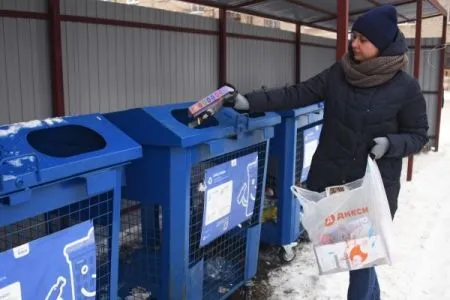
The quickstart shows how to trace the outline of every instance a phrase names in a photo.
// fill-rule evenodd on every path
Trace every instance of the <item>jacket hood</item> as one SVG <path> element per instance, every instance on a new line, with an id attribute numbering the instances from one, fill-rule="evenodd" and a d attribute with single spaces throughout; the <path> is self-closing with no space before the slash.
<path id="1" fill-rule="evenodd" d="M 404 34 L 399 30 L 394 40 L 384 51 L 380 53 L 380 56 L 396 56 L 405 54 L 408 50 L 408 48 Z"/>

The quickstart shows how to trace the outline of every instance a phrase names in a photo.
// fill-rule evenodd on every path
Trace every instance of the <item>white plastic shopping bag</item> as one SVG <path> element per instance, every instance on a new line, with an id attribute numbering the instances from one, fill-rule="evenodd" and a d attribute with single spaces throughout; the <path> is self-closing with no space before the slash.
<path id="1" fill-rule="evenodd" d="M 372 159 L 368 158 L 367 169 L 364 177 L 356 181 L 340 186 L 329 187 L 322 193 L 313 192 L 293 185 L 291 189 L 303 208 L 302 219 L 302 225 L 308 233 L 309 237 L 313 244 L 320 274 L 327 274 L 364 268 L 385 264 L 391 265 L 393 261 L 393 224 L 385 191 L 379 170 L 377 165 Z"/>

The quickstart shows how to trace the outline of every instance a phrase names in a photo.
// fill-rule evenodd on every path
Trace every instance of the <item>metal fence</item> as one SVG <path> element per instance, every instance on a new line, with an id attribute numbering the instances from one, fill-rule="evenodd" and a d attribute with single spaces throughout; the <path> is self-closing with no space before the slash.
<path id="1" fill-rule="evenodd" d="M 47 0 L 3 0 L 0 4 L 0 124 L 45 118 L 55 113 L 55 97 L 59 98 L 64 114 L 71 115 L 95 112 L 108 112 L 127 108 L 199 99 L 218 87 L 220 63 L 219 59 L 220 45 L 219 25 L 216 19 L 143 7 L 92 0 L 60 0 L 57 17 L 60 40 L 55 40 L 54 17 Z M 295 33 L 240 23 L 227 19 L 226 38 L 226 80 L 235 85 L 244 93 L 264 86 L 271 87 L 294 83 L 296 79 L 296 51 L 299 51 L 299 80 L 306 80 L 335 62 L 335 40 L 302 35 L 298 46 Z M 435 137 L 439 89 L 440 39 L 423 39 L 420 81 L 427 101 L 430 125 L 430 136 Z M 61 55 L 61 66 L 55 65 L 54 59 L 55 53 Z M 412 74 L 414 49 L 410 49 L 410 70 Z M 60 86 L 54 84 L 55 78 L 63 81 Z M 62 74 L 57 73 L 59 66 Z"/>
<path id="2" fill-rule="evenodd" d="M 169 103 L 197 99 L 218 87 L 219 50 L 218 23 L 216 19 L 143 7 L 91 0 L 60 0 L 62 73 L 65 114 L 71 115 L 93 112 L 108 112 L 131 107 Z M 47 1 L 42 0 L 0 1 L 0 99 L 2 108 L 0 112 L 0 124 L 47 117 L 52 114 L 51 51 L 52 44 L 49 34 L 50 28 Z M 277 86 L 295 82 L 295 33 L 268 28 L 246 25 L 228 19 L 227 34 L 227 81 L 236 85 L 243 93 L 264 86 Z M 311 42 L 301 48 L 303 78 L 309 74 L 319 72 L 323 65 L 310 65 L 309 61 L 334 62 L 333 40 L 313 41 L 309 36 L 302 36 L 302 40 Z M 317 53 L 311 60 L 305 57 Z M 320 48 L 322 42 L 329 48 Z"/>

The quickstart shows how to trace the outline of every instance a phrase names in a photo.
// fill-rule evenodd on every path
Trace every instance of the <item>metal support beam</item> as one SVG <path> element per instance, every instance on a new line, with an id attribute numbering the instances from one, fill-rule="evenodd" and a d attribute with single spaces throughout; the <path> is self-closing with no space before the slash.
<path id="1" fill-rule="evenodd" d="M 158 24 L 142 22 L 131 21 L 111 19 L 92 17 L 79 16 L 71 15 L 60 15 L 60 20 L 63 22 L 68 22 L 89 24 L 104 25 L 124 27 L 133 28 L 148 29 L 157 30 L 169 31 L 181 33 L 190 33 L 207 35 L 211 35 L 215 36 L 218 35 L 218 31 L 214 30 L 200 29 Z"/>
<path id="2" fill-rule="evenodd" d="M 220 88 L 226 83 L 227 79 L 227 24 L 226 9 L 220 7 L 219 12 L 219 18 L 218 23 L 219 21 L 218 52 L 218 56 L 219 60 L 218 64 L 219 68 L 219 72 L 218 77 L 219 81 L 218 83 Z"/>
<path id="3" fill-rule="evenodd" d="M 340 60 L 346 52 L 348 47 L 348 37 L 349 15 L 349 0 L 337 0 L 337 31 L 336 54 L 336 61 Z"/>
<path id="4" fill-rule="evenodd" d="M 201 5 L 218 8 L 224 8 L 228 9 L 229 7 L 227 4 L 219 2 L 213 2 L 215 3 L 205 0 L 183 0 L 184 2 L 188 2 Z"/>
<path id="5" fill-rule="evenodd" d="M 440 55 L 439 78 L 439 90 L 437 108 L 436 114 L 437 118 L 436 123 L 436 140 L 435 151 L 439 150 L 440 131 L 441 119 L 441 114 L 444 103 L 444 90 L 443 83 L 444 77 L 445 55 L 446 42 L 447 28 L 447 16 L 443 16 L 443 22 L 441 42 L 442 47 Z"/>
<path id="6" fill-rule="evenodd" d="M 51 72 L 52 94 L 52 102 L 53 116 L 57 117 L 65 114 L 64 96 L 63 71 L 61 32 L 60 0 L 48 0 L 49 16 L 49 31 L 51 55 L 50 57 L 51 63 Z"/>
<path id="7" fill-rule="evenodd" d="M 421 54 L 422 24 L 423 4 L 423 0 L 418 0 L 416 3 L 416 28 L 415 37 L 414 60 L 414 78 L 419 79 L 420 74 Z M 407 176 L 407 181 L 411 181 L 412 177 L 414 161 L 414 156 L 410 155 L 408 159 Z"/>
<path id="8" fill-rule="evenodd" d="M 295 81 L 296 83 L 300 83 L 301 77 L 301 26 L 300 24 L 296 24 L 296 30 L 295 55 Z"/>
<path id="9" fill-rule="evenodd" d="M 440 4 L 438 0 L 428 0 L 428 2 L 438 10 L 443 16 L 447 16 L 447 10 Z"/>
<path id="10" fill-rule="evenodd" d="M 0 17 L 19 18 L 26 19 L 30 19 L 47 20 L 49 17 L 47 13 L 30 12 L 20 11 L 8 10 L 0 9 Z"/>

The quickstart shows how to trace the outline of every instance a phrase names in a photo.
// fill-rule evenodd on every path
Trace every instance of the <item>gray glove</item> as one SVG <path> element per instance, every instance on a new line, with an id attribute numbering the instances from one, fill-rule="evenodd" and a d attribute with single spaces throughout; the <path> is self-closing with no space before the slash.
<path id="1" fill-rule="evenodd" d="M 234 104 L 233 108 L 237 110 L 247 111 L 250 109 L 250 105 L 247 99 L 242 95 L 238 93 L 237 93 L 234 99 Z"/>
<path id="2" fill-rule="evenodd" d="M 389 149 L 390 145 L 389 139 L 386 137 L 376 137 L 378 138 L 374 138 L 373 141 L 376 144 L 371 148 L 370 153 L 373 155 L 374 159 L 379 159 L 383 157 Z"/>
<path id="3" fill-rule="evenodd" d="M 250 110 L 250 106 L 249 102 L 243 95 L 238 92 L 236 88 L 232 85 L 227 83 L 226 85 L 230 86 L 231 87 L 235 90 L 235 92 L 224 97 L 223 102 L 223 106 L 227 107 L 231 107 L 235 109 L 236 110 L 244 111 L 248 111 Z"/>
<path id="4" fill-rule="evenodd" d="M 231 107 L 235 109 L 236 110 L 245 111 L 249 111 L 250 107 L 248 100 L 242 95 L 237 92 L 224 98 L 223 102 L 223 106 L 227 107 Z"/>

